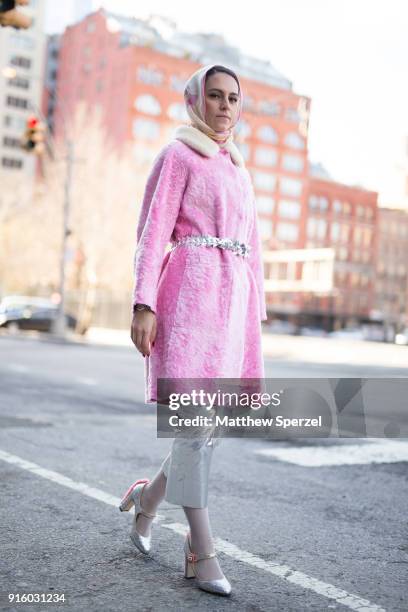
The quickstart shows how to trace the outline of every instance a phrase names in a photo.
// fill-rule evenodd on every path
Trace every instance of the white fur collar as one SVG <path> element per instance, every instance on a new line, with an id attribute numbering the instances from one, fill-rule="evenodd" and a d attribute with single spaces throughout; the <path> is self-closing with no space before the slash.
<path id="1" fill-rule="evenodd" d="M 174 137 L 207 157 L 213 157 L 219 152 L 220 146 L 202 131 L 192 126 L 182 125 L 175 130 Z M 230 154 L 234 164 L 241 167 L 245 166 L 244 160 L 236 145 L 230 140 L 224 147 Z"/>

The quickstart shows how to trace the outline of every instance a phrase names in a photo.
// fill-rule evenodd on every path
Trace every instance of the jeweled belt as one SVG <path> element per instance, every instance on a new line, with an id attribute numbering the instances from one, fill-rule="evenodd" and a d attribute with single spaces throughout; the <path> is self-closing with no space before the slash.
<path id="1" fill-rule="evenodd" d="M 248 257 L 250 252 L 251 247 L 237 240 L 233 240 L 229 238 L 223 238 L 207 235 L 200 236 L 186 236 L 172 243 L 171 251 L 172 251 L 179 246 L 197 246 L 218 247 L 218 248 L 231 250 L 236 254 L 244 257 Z"/>

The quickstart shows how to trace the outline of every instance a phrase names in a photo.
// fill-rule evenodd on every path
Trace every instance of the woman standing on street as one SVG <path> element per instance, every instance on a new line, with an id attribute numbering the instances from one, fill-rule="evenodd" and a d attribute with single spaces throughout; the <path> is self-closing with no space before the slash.
<path id="1" fill-rule="evenodd" d="M 148 178 L 138 224 L 131 338 L 145 358 L 145 403 L 157 402 L 157 378 L 265 378 L 261 346 L 261 321 L 266 319 L 261 250 L 253 187 L 242 157 L 232 138 L 233 129 L 240 117 L 242 105 L 242 93 L 239 80 L 233 71 L 223 66 L 211 65 L 200 69 L 189 78 L 184 91 L 184 98 L 191 125 L 181 126 L 176 130 L 175 137 L 159 154 Z M 144 554 L 150 551 L 152 522 L 157 508 L 163 499 L 184 509 L 190 528 L 184 544 L 186 577 L 196 577 L 198 588 L 227 596 L 232 588 L 222 571 L 215 554 L 207 507 L 209 470 L 214 444 L 212 438 L 198 441 L 175 438 L 170 452 L 153 480 L 142 479 L 133 483 L 124 496 L 120 505 L 120 510 L 136 509 L 130 538 Z M 173 245 L 164 257 L 164 250 L 170 240 Z"/>

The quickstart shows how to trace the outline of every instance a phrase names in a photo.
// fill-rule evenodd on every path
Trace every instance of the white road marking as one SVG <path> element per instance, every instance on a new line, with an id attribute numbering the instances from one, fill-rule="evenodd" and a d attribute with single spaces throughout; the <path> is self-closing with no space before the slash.
<path id="1" fill-rule="evenodd" d="M 215 549 L 231 557 L 236 560 L 265 571 L 302 588 L 310 590 L 330 600 L 338 603 L 352 610 L 363 612 L 387 612 L 382 608 L 363 598 L 300 572 L 286 565 L 267 561 L 234 545 L 220 538 L 214 538 Z M 36 464 L 4 451 L 0 450 L 0 459 L 8 463 L 19 467 L 41 477 L 81 493 L 87 496 L 112 506 L 118 507 L 120 499 L 97 488 L 91 487 L 84 483 L 75 481 L 57 472 L 42 467 Z M 184 524 L 177 523 L 163 523 L 161 526 L 183 536 L 187 533 L 188 529 Z M 157 515 L 153 522 L 161 522 L 166 518 L 162 515 Z"/>
<path id="2" fill-rule="evenodd" d="M 349 444 L 330 446 L 319 446 L 295 448 L 271 448 L 258 450 L 254 453 L 302 466 L 311 467 L 354 465 L 378 463 L 392 463 L 404 461 L 408 461 L 408 443 L 400 441 L 380 440 L 371 443 Z"/>

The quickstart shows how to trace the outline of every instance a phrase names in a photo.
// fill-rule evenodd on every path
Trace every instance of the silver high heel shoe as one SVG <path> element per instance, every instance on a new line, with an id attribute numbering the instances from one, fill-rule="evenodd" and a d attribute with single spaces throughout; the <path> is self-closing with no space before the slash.
<path id="1" fill-rule="evenodd" d="M 131 485 L 123 497 L 119 506 L 120 511 L 129 511 L 134 505 L 135 509 L 134 517 L 130 537 L 135 546 L 144 554 L 149 554 L 151 547 L 151 535 L 147 536 L 143 536 L 136 531 L 136 523 L 137 517 L 140 513 L 148 518 L 154 518 L 156 515 L 143 510 L 141 506 L 140 501 L 144 487 L 150 481 L 146 479 L 138 480 Z"/>
<path id="2" fill-rule="evenodd" d="M 206 580 L 202 580 L 197 577 L 194 564 L 201 560 L 216 557 L 216 552 L 200 555 L 195 554 L 191 551 L 190 540 L 190 533 L 187 533 L 184 545 L 185 561 L 185 570 L 184 574 L 185 578 L 196 578 L 197 586 L 201 589 L 205 591 L 221 595 L 230 595 L 232 588 L 228 580 L 224 577 L 220 579 Z"/>

